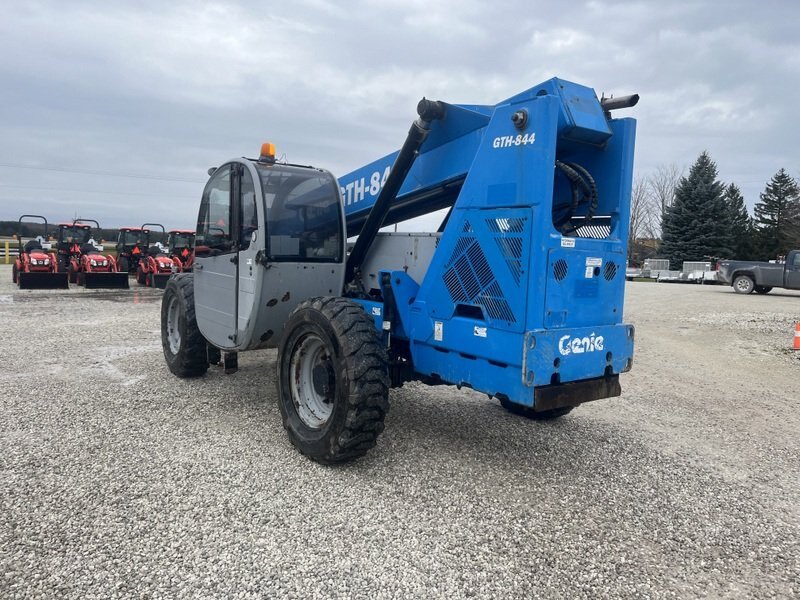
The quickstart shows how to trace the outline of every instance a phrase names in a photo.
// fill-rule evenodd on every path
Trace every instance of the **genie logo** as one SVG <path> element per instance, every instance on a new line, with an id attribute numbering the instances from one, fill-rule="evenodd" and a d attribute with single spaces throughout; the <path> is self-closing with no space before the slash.
<path id="1" fill-rule="evenodd" d="M 596 336 L 593 332 L 590 336 L 579 338 L 578 337 L 572 338 L 568 335 L 561 337 L 558 345 L 559 351 L 562 355 L 566 356 L 570 354 L 578 354 L 587 352 L 602 351 L 604 348 L 604 340 L 603 336 Z"/>

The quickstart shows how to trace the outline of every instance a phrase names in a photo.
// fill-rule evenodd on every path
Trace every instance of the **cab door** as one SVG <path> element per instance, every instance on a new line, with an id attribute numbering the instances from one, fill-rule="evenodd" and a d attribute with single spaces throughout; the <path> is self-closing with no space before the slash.
<path id="1" fill-rule="evenodd" d="M 800 289 L 800 251 L 794 251 L 790 252 L 785 265 L 785 287 L 788 289 Z"/>
<path id="2" fill-rule="evenodd" d="M 244 169 L 241 164 L 229 163 L 217 168 L 204 189 L 196 230 L 194 277 L 194 297 L 197 322 L 202 335 L 212 344 L 224 350 L 236 347 L 237 339 L 239 252 L 240 245 L 238 224 L 241 202 L 241 175 Z"/>

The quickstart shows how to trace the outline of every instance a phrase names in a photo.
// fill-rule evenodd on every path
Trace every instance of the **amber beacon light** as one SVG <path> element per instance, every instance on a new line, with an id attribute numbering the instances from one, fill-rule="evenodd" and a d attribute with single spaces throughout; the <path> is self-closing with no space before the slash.
<path id="1" fill-rule="evenodd" d="M 270 142 L 264 142 L 261 146 L 260 157 L 259 161 L 275 162 L 275 145 Z"/>

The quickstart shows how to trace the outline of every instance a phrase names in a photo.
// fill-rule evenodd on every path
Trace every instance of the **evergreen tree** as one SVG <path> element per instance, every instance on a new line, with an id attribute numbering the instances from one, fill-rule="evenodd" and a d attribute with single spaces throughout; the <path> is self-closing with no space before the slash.
<path id="1" fill-rule="evenodd" d="M 754 229 L 752 220 L 747 210 L 744 199 L 739 188 L 732 182 L 724 191 L 724 197 L 729 215 L 731 239 L 733 252 L 730 258 L 741 260 L 748 260 L 754 258 Z"/>
<path id="2" fill-rule="evenodd" d="M 709 154 L 704 151 L 690 169 L 688 177 L 682 177 L 677 185 L 673 205 L 668 208 L 664 218 L 662 243 L 660 253 L 669 260 L 673 269 L 680 268 L 683 261 L 700 261 L 710 257 L 724 257 L 733 255 L 732 244 L 730 211 L 726 209 L 726 203 L 723 197 L 724 184 L 717 180 L 717 169 Z"/>
<path id="3" fill-rule="evenodd" d="M 755 206 L 755 227 L 757 232 L 758 248 L 759 257 L 764 260 L 773 259 L 780 255 L 784 255 L 790 250 L 800 247 L 800 188 L 797 183 L 782 167 L 772 178 L 760 196 L 760 201 Z"/>

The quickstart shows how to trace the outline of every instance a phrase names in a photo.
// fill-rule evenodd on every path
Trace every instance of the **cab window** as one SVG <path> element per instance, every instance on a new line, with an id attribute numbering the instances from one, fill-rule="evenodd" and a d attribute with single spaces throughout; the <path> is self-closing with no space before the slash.
<path id="1" fill-rule="evenodd" d="M 342 227 L 338 183 L 329 173 L 313 169 L 274 164 L 270 165 L 257 165 L 264 196 L 267 234 L 267 249 L 270 260 L 292 262 L 341 262 L 343 253 Z"/>
<path id="2" fill-rule="evenodd" d="M 231 230 L 232 213 L 231 192 L 232 170 L 230 165 L 224 165 L 217 170 L 207 184 L 204 190 L 200 208 L 196 230 L 196 255 L 213 255 L 232 251 L 234 246 Z"/>
<path id="3" fill-rule="evenodd" d="M 254 232 L 258 230 L 258 224 L 256 206 L 256 197 L 254 183 L 249 170 L 244 169 L 240 178 L 241 211 L 240 226 L 240 248 L 245 249 L 249 247 L 253 237 Z"/>

